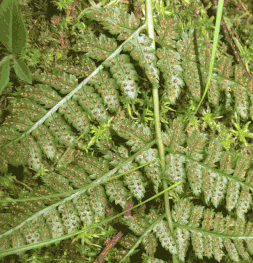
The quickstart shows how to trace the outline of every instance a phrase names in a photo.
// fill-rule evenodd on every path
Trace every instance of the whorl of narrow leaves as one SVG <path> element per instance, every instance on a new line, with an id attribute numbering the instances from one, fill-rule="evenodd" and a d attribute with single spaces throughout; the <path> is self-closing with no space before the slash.
<path id="1" fill-rule="evenodd" d="M 161 59 L 157 62 L 157 64 L 158 68 L 163 72 L 163 76 L 165 80 L 166 96 L 170 101 L 171 104 L 176 104 L 176 100 L 177 100 L 181 92 L 181 89 L 184 84 L 183 77 L 182 75 L 183 69 L 181 66 L 180 57 L 179 53 L 176 52 L 172 50 L 167 50 L 163 47 L 162 49 L 157 49 L 157 57 Z"/>
<path id="2" fill-rule="evenodd" d="M 98 39 L 94 34 L 92 35 L 83 37 L 82 41 L 79 41 L 73 48 L 74 51 L 80 51 L 87 52 L 85 56 L 90 57 L 99 61 L 100 60 L 104 60 L 108 58 L 117 48 L 117 43 L 114 39 L 108 38 L 104 35 L 102 33 Z"/>
<path id="3" fill-rule="evenodd" d="M 137 19 L 133 13 L 131 15 L 126 13 L 125 11 L 121 10 L 117 7 L 111 8 L 113 7 L 108 7 L 106 8 L 92 8 L 85 13 L 86 17 L 93 20 L 99 21 L 104 27 L 106 29 L 112 34 L 118 34 L 120 35 L 116 38 L 119 40 L 124 40 L 131 35 L 137 30 L 140 25 L 140 21 Z"/>

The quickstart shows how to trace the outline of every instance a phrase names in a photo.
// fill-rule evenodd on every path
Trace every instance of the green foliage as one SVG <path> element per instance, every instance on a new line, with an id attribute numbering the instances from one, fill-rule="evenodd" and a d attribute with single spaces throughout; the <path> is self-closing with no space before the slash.
<path id="1" fill-rule="evenodd" d="M 9 81 L 10 67 L 10 59 L 12 58 L 8 57 L 6 57 L 2 60 L 4 61 L 1 61 L 0 66 L 0 83 L 1 87 L 0 90 L 0 94 L 2 94 L 3 90 L 7 85 Z"/>
<path id="2" fill-rule="evenodd" d="M 94 237 L 98 238 L 100 235 L 104 235 L 105 234 L 104 230 L 101 234 L 97 234 L 87 233 L 86 223 L 85 225 L 84 223 L 84 226 L 82 230 L 82 233 L 73 239 L 72 243 L 76 241 L 79 237 L 81 240 L 81 242 L 83 246 L 85 241 L 87 244 L 91 244 L 90 240 L 88 240 Z M 96 222 L 99 222 L 99 220 L 96 220 Z M 95 245 L 96 246 L 100 247 L 101 246 Z M 96 226 L 96 224 L 93 225 Z M 103 230 L 101 227 L 100 228 Z"/>
<path id="3" fill-rule="evenodd" d="M 204 94 L 211 60 L 212 44 L 212 19 L 207 19 L 206 11 L 202 6 L 198 15 L 204 18 L 197 22 L 192 19 L 196 2 L 192 3 L 182 14 L 188 14 L 191 21 L 177 19 L 177 5 L 171 3 L 166 6 L 160 1 L 156 1 L 154 25 L 156 48 L 152 39 L 144 32 L 140 33 L 140 20 L 122 8 L 98 5 L 87 10 L 85 22 L 75 21 L 72 26 L 69 17 L 62 18 L 58 30 L 63 31 L 64 40 L 68 25 L 80 30 L 69 47 L 74 56 L 66 60 L 61 45 L 54 47 L 55 53 L 30 46 L 22 49 L 21 58 L 29 61 L 29 65 L 36 66 L 40 62 L 45 64 L 30 75 L 27 66 L 17 57 L 6 56 L 0 64 L 0 84 L 7 85 L 10 63 L 10 59 L 14 58 L 14 70 L 21 79 L 31 84 L 31 78 L 42 84 L 22 85 L 22 90 L 13 93 L 8 113 L 0 127 L 0 142 L 1 202 L 4 208 L 0 212 L 0 257 L 17 253 L 24 262 L 43 262 L 47 260 L 48 252 L 43 256 L 35 248 L 44 247 L 47 252 L 52 250 L 48 261 L 79 262 L 73 255 L 79 257 L 80 262 L 94 262 L 105 246 L 119 231 L 120 226 L 124 231 L 118 245 L 109 251 L 106 260 L 110 262 L 133 261 L 134 254 L 141 250 L 143 262 L 164 262 L 156 252 L 159 244 L 168 254 L 167 260 L 174 262 L 193 262 L 213 258 L 218 262 L 234 261 L 239 262 L 250 261 L 252 253 L 252 225 L 248 216 L 252 203 L 251 193 L 253 189 L 252 146 L 253 131 L 251 126 L 253 103 L 252 96 L 253 78 L 244 78 L 242 69 L 228 54 L 220 52 L 219 57 L 215 62 L 206 100 L 201 107 L 201 115 L 196 115 L 186 127 L 187 122 Z M 71 236 L 74 253 L 70 253 L 67 245 L 63 250 L 64 255 L 54 255 L 55 248 L 50 244 L 65 245 Z M 8 169 L 25 168 L 24 180 L 29 186 L 18 180 Z M 67 9 L 73 1 L 54 2 L 59 10 Z M 99 32 L 87 33 L 91 19 Z M 15 48 L 9 40 L 3 43 L 11 53 Z M 53 32 L 51 40 L 59 36 L 59 32 Z M 139 205 L 153 201 L 147 208 Z M 126 213 L 130 201 L 134 207 Z M 190 242 L 193 248 L 192 255 L 188 250 Z M 54 67 L 46 69 L 47 61 Z M 220 120 L 225 115 L 229 120 Z M 25 250 L 33 250 L 21 255 Z M 128 215 L 133 208 L 134 214 Z M 157 103 L 161 97 L 161 106 Z"/>
<path id="4" fill-rule="evenodd" d="M 19 53 L 26 44 L 27 42 L 27 33 L 22 17 L 19 13 L 18 8 L 18 4 L 17 0 L 4 0 L 1 4 L 0 21 L 2 26 L 1 29 L 1 41 L 9 52 L 15 54 Z"/>
<path id="5" fill-rule="evenodd" d="M 0 6 L 0 19 L 1 27 L 0 31 L 1 37 L 1 41 L 8 51 L 13 54 L 5 57 L 0 64 L 0 71 L 1 75 L 0 82 L 0 94 L 9 82 L 9 78 L 10 66 L 9 62 L 13 57 L 14 63 L 14 69 L 16 74 L 20 79 L 25 81 L 31 84 L 32 82 L 31 73 L 27 65 L 22 61 L 16 57 L 26 45 L 27 43 L 27 31 L 24 24 L 23 19 L 19 12 L 18 8 L 18 4 L 17 0 L 4 0 Z"/>
<path id="6" fill-rule="evenodd" d="M 40 51 L 36 48 L 34 46 L 26 45 L 22 50 L 20 54 L 20 58 L 23 60 L 27 60 L 28 61 L 28 65 L 34 67 L 39 63 L 39 58 L 40 60 L 41 55 Z"/>
<path id="7" fill-rule="evenodd" d="M 70 5 L 72 2 L 72 0 L 61 0 L 57 1 L 53 1 L 53 2 L 59 10 L 66 9 L 69 5 L 70 7 Z"/>

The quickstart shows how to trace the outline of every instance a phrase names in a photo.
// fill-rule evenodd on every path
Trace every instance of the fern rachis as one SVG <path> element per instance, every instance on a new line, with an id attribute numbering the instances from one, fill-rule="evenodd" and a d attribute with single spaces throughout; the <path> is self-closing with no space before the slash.
<path id="1" fill-rule="evenodd" d="M 177 106 L 183 91 L 196 102 L 200 101 L 204 89 L 203 84 L 207 79 L 207 73 L 210 62 L 210 40 L 203 36 L 197 27 L 181 33 L 175 20 L 158 16 L 154 26 L 156 34 L 155 42 L 162 47 L 154 50 L 152 40 L 141 31 L 145 28 L 135 16 L 117 8 L 97 8 L 87 11 L 87 18 L 97 21 L 115 37 L 111 38 L 101 34 L 98 38 L 94 35 L 86 36 L 72 47 L 75 52 L 85 52 L 84 63 L 74 69 L 69 65 L 59 65 L 58 70 L 34 74 L 34 78 L 42 83 L 25 87 L 20 98 L 0 128 L 0 171 L 6 174 L 9 165 L 24 165 L 41 174 L 43 185 L 19 197 L 25 199 L 43 196 L 48 198 L 6 203 L 8 208 L 0 214 L 0 257 L 17 251 L 23 246 L 55 241 L 79 231 L 85 226 L 96 229 L 97 217 L 101 225 L 105 222 L 105 231 L 111 232 L 116 231 L 115 223 L 109 231 L 110 217 L 106 211 L 125 209 L 130 200 L 136 205 L 147 199 L 147 189 L 156 195 L 169 186 L 180 182 L 170 193 L 179 197 L 170 211 L 168 199 L 157 198 L 162 205 L 159 209 L 153 205 L 144 213 L 133 215 L 125 214 L 118 221 L 129 232 L 120 239 L 120 249 L 111 249 L 108 254 L 110 260 L 122 261 L 134 254 L 137 247 L 144 249 L 143 262 L 155 259 L 158 243 L 166 250 L 174 262 L 185 262 L 190 237 L 196 257 L 202 260 L 205 256 L 221 262 L 226 250 L 232 261 L 250 260 L 253 253 L 252 242 L 252 223 L 245 217 L 253 201 L 251 196 L 253 171 L 251 163 L 251 144 L 244 148 L 230 150 L 223 147 L 218 136 L 185 128 L 185 114 L 176 113 L 176 118 L 163 125 L 163 129 L 156 123 L 159 118 L 159 105 L 153 105 L 155 125 L 134 121 L 128 113 L 129 105 L 134 105 L 138 99 L 145 101 L 138 72 L 139 67 L 153 89 L 153 96 L 157 98 L 161 80 L 165 82 L 162 103 Z M 231 59 L 224 56 L 216 64 L 206 99 L 215 110 L 224 99 L 226 111 L 235 110 L 245 121 L 252 115 L 252 79 L 244 80 L 240 65 L 231 66 Z M 188 186 L 193 196 L 199 197 L 198 202 L 190 202 L 190 198 L 185 196 L 185 190 Z M 126 175 L 103 183 L 110 178 L 129 171 Z M 225 215 L 214 210 L 225 205 Z M 78 75 L 87 77 L 78 85 Z M 96 68 L 94 60 L 103 62 Z M 65 193 L 68 197 L 61 195 L 49 197 L 58 193 Z M 141 169 L 130 171 L 141 165 L 146 165 Z M 97 259 L 102 249 L 92 259 Z M 133 65 L 134 60 L 138 62 L 138 66 Z"/>

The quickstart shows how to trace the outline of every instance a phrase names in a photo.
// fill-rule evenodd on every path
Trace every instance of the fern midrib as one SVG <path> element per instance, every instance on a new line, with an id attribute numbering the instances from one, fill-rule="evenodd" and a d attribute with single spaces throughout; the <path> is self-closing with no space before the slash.
<path id="1" fill-rule="evenodd" d="M 174 155 L 179 155 L 190 161 L 198 163 L 200 166 L 205 168 L 209 171 L 210 170 L 217 174 L 221 175 L 225 177 L 230 180 L 234 181 L 238 183 L 243 187 L 245 187 L 250 188 L 253 192 L 253 187 L 252 187 L 245 182 L 244 181 L 240 181 L 240 179 L 236 177 L 230 176 L 230 175 L 223 172 L 222 172 L 216 168 L 212 167 L 208 165 L 195 160 L 189 156 L 185 155 L 178 151 L 172 152 L 171 151 L 168 147 L 165 147 L 165 150 L 171 154 Z"/>
<path id="2" fill-rule="evenodd" d="M 136 157 L 146 150 L 152 147 L 156 142 L 156 140 L 154 140 L 148 143 L 147 143 L 145 147 L 144 147 L 126 160 L 121 163 L 116 167 L 101 177 L 84 187 L 80 189 L 71 191 L 70 192 L 62 193 L 54 195 L 46 196 L 44 197 L 32 198 L 32 200 L 45 199 L 49 197 L 53 197 L 65 195 L 70 193 L 71 192 L 76 192 L 69 197 L 68 197 L 63 200 L 59 201 L 59 202 L 49 206 L 38 212 L 24 221 L 19 225 L 13 228 L 0 236 L 0 238 L 5 235 L 9 234 L 15 230 L 19 229 L 21 227 L 28 222 L 36 218 L 45 213 L 45 211 L 55 208 L 59 205 L 63 203 L 73 199 L 73 198 L 78 196 L 84 193 L 89 189 L 96 186 L 109 180 L 111 176 L 117 172 L 120 168 L 128 163 L 133 161 Z M 30 200 L 27 197 L 26 201 Z"/>
<path id="3" fill-rule="evenodd" d="M 103 64 L 105 64 L 109 61 L 115 56 L 119 54 L 122 50 L 122 47 L 129 41 L 137 35 L 141 30 L 145 29 L 146 25 L 147 24 L 144 24 L 139 28 L 127 39 L 110 55 L 106 60 L 102 62 L 100 66 L 97 68 L 85 79 L 73 90 L 60 101 L 51 109 L 46 113 L 46 115 L 33 125 L 29 130 L 25 132 L 19 137 L 15 139 L 1 147 L 0 148 L 2 150 L 24 138 L 34 130 L 48 118 L 55 112 L 79 90 L 94 76 L 101 70 L 104 68 Z"/>

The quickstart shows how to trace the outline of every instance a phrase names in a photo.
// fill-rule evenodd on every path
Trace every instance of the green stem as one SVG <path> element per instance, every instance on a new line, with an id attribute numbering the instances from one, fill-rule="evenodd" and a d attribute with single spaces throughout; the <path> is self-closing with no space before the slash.
<path id="1" fill-rule="evenodd" d="M 162 166 L 162 174 L 164 173 L 165 165 L 165 159 L 164 146 L 162 140 L 161 128 L 159 116 L 159 104 L 158 87 L 157 87 L 153 85 L 153 89 L 152 90 L 153 94 L 154 108 L 154 112 L 155 126 L 157 143 L 158 145 L 160 158 Z M 145 10 L 146 16 L 146 23 L 148 35 L 153 41 L 152 44 L 153 51 L 155 52 L 155 39 L 154 28 L 152 10 L 152 4 L 151 0 L 146 0 Z M 165 206 L 166 216 L 169 226 L 172 234 L 173 232 L 173 222 L 171 216 L 169 200 L 169 196 L 168 191 L 164 193 L 165 202 Z M 173 263 L 177 263 L 178 262 L 177 255 L 172 254 L 173 262 Z M 168 188 L 167 182 L 163 179 L 163 187 L 164 189 Z"/>
<path id="2" fill-rule="evenodd" d="M 34 190 L 25 184 L 26 183 L 21 182 L 15 178 L 14 177 L 14 181 L 15 181 L 20 184 L 21 184 L 27 188 L 27 189 L 31 191 Z"/>

